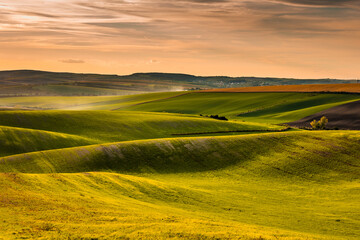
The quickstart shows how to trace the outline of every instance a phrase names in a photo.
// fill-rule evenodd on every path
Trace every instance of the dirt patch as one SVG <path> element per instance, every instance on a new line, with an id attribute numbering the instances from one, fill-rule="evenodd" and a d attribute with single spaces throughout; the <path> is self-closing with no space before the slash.
<path id="1" fill-rule="evenodd" d="M 336 128 L 341 129 L 360 130 L 360 101 L 356 101 L 334 107 L 317 113 L 296 121 L 288 123 L 285 123 L 291 126 L 303 128 L 306 127 L 311 127 L 310 122 L 315 119 L 318 120 L 323 116 L 327 117 L 329 121 L 327 125 L 328 128 L 332 129 Z"/>

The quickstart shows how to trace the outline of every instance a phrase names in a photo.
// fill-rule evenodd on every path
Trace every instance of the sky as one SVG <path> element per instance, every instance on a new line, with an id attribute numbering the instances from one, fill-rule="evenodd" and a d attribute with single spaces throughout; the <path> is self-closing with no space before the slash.
<path id="1" fill-rule="evenodd" d="M 208 76 L 212 75 L 276 77 L 360 79 L 360 0 L 172 0 L 6 0 L 0 0 L 0 70 L 31 69 L 54 71 L 118 74 L 130 74 L 136 72 L 174 72 Z"/>

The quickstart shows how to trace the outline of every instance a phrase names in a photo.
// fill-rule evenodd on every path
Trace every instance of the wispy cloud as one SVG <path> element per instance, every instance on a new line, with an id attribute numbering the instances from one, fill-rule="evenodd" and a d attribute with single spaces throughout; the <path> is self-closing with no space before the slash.
<path id="1" fill-rule="evenodd" d="M 118 70 L 122 72 L 143 71 L 154 65 L 144 61 L 143 66 L 137 62 L 141 59 L 157 59 L 156 67 L 163 71 L 187 71 L 198 74 L 209 73 L 240 75 L 246 74 L 257 75 L 287 75 L 294 72 L 302 74 L 306 71 L 309 76 L 314 72 L 313 66 L 317 65 L 321 72 L 326 73 L 340 69 L 342 65 L 334 56 L 341 56 L 343 61 L 360 63 L 353 55 L 358 52 L 360 29 L 359 1 L 351 0 L 240 0 L 181 0 L 177 1 L 159 0 L 105 0 L 101 1 L 81 0 L 54 0 L 50 1 L 34 0 L 30 1 L 15 0 L 0 3 L 0 51 L 6 52 L 13 51 L 10 55 L 24 58 L 39 57 L 36 53 L 39 49 L 51 52 L 58 63 L 75 53 L 79 53 L 89 59 L 99 59 L 92 62 L 85 62 L 80 66 L 92 70 L 111 72 L 117 61 L 120 66 L 137 66 Z M 264 73 L 250 72 L 259 69 L 270 69 L 270 63 L 275 70 L 260 70 Z M 277 57 L 284 60 L 272 61 L 266 60 Z M 309 66 L 304 67 L 304 61 L 309 61 Z M 23 56 L 25 50 L 29 55 Z M 287 65 L 292 61 L 291 68 Z M 358 74 L 353 70 L 352 75 Z M 238 68 L 242 65 L 248 67 Z"/>
<path id="2" fill-rule="evenodd" d="M 84 60 L 76 59 L 64 59 L 59 61 L 63 63 L 76 64 L 81 64 L 86 62 Z"/>
<path id="3" fill-rule="evenodd" d="M 359 6 L 359 1 L 357 0 L 314 0 L 279 0 L 279 1 L 291 4 L 303 5 L 314 6 L 327 6 L 331 7 L 338 6 Z"/>

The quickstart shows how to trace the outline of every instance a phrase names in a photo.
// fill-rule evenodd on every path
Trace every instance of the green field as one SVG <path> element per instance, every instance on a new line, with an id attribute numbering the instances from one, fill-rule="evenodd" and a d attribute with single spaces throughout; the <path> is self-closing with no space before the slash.
<path id="1" fill-rule="evenodd" d="M 47 131 L 13 127 L 8 127 L 0 126 L 0 156 L 4 156 L 23 153 L 28 152 L 32 152 L 36 151 L 79 146 L 93 144 L 97 143 L 97 141 L 88 138 L 75 135 Z"/>
<path id="2" fill-rule="evenodd" d="M 171 137 L 175 134 L 184 134 L 188 133 L 229 131 L 254 130 L 280 129 L 284 127 L 266 124 L 245 122 L 223 121 L 216 120 L 204 117 L 187 115 L 162 113 L 119 111 L 73 111 L 55 110 L 53 111 L 0 111 L 0 125 L 14 127 L 29 131 L 29 129 L 44 130 L 48 134 L 55 133 L 54 137 L 60 134 L 70 134 L 74 136 L 85 138 L 98 143 L 112 142 L 143 139 L 147 139 Z M 22 135 L 21 139 L 26 140 L 26 134 Z M 28 135 L 29 139 L 34 136 Z M 18 134 L 22 134 L 19 130 Z"/>
<path id="3" fill-rule="evenodd" d="M 120 96 L 51 96 L 43 97 L 45 96 L 29 97 L 7 97 L 1 98 L 0 104 L 0 108 L 13 108 L 17 109 L 19 108 L 44 110 L 51 109 L 82 110 L 110 110 L 114 109 L 133 105 L 156 100 L 165 99 L 179 95 L 184 94 L 184 92 L 167 92 L 163 93 L 159 93 L 143 94 Z"/>
<path id="4" fill-rule="evenodd" d="M 250 240 L 289 239 L 360 239 L 360 192 L 359 131 L 319 131 L 293 130 L 276 132 L 285 127 L 276 124 L 295 120 L 333 106 L 360 99 L 360 95 L 350 94 L 268 93 L 210 93 L 179 92 L 101 97 L 17 97 L 0 99 L 0 107 L 13 109 L 0 111 L 0 239 L 246 239 Z M 230 121 L 215 120 L 201 115 L 217 114 L 228 117 Z M 53 109 L 49 110 L 22 110 L 18 109 Z"/>
<path id="5" fill-rule="evenodd" d="M 360 94 L 333 94 L 311 93 L 211 93 L 189 92 L 171 92 L 167 93 L 156 93 L 121 96 L 79 97 L 18 97 L 2 98 L 0 102 L 0 107 L 27 108 L 50 109 L 81 110 L 119 110 L 150 112 L 162 112 L 188 114 L 196 115 L 203 114 L 209 115 L 214 114 L 224 115 L 228 118 L 252 122 L 281 123 L 294 121 L 326 109 L 352 101 L 360 100 Z"/>
<path id="6" fill-rule="evenodd" d="M 122 108 L 126 110 L 139 111 L 166 112 L 196 114 L 215 114 L 224 115 L 232 119 L 240 119 L 248 121 L 259 122 L 280 123 L 293 121 L 331 107 L 345 103 L 349 101 L 360 100 L 360 94 L 326 94 L 304 93 L 192 93 L 174 98 L 161 100 L 148 103 Z"/>
<path id="7" fill-rule="evenodd" d="M 42 86 L 38 86 L 31 88 L 34 90 L 38 90 L 47 94 L 50 95 L 70 96 L 79 95 L 79 96 L 83 95 L 87 96 L 88 95 L 100 96 L 109 95 L 123 95 L 138 94 L 142 91 L 121 90 L 102 88 L 84 86 L 64 85 L 40 85 Z"/>

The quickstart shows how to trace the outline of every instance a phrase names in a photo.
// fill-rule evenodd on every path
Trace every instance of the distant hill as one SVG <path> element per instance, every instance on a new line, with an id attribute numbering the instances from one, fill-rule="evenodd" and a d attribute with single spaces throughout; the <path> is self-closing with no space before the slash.
<path id="1" fill-rule="evenodd" d="M 137 73 L 122 76 L 116 75 L 88 74 L 84 74 L 61 72 L 52 72 L 29 70 L 16 70 L 12 71 L 0 71 L 0 95 L 6 96 L 13 95 L 97 95 L 124 95 L 143 92 L 174 91 L 183 90 L 194 90 L 216 88 L 227 88 L 240 87 L 263 86 L 286 85 L 313 84 L 325 84 L 348 83 L 354 83 L 358 81 L 354 80 L 324 79 L 303 79 L 281 78 L 236 77 L 218 76 L 197 76 L 185 74 L 169 73 Z"/>
<path id="2" fill-rule="evenodd" d="M 247 87 L 233 88 L 228 88 L 214 89 L 204 90 L 201 92 L 233 92 L 231 93 L 240 92 L 297 92 L 314 92 L 349 93 L 360 93 L 360 83 L 340 83 L 336 84 L 314 84 L 292 85 L 266 86 Z"/>

